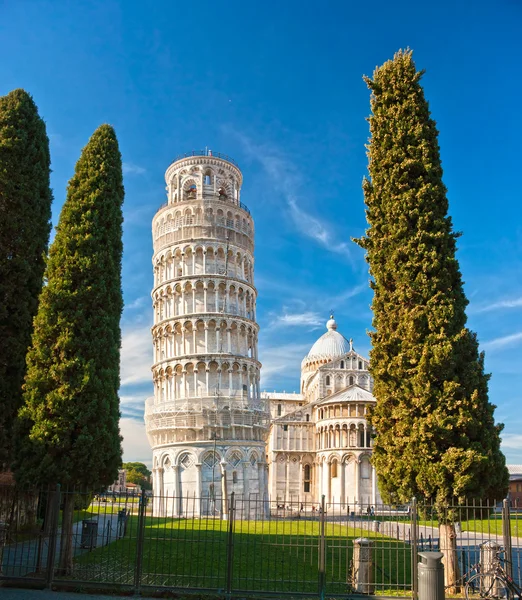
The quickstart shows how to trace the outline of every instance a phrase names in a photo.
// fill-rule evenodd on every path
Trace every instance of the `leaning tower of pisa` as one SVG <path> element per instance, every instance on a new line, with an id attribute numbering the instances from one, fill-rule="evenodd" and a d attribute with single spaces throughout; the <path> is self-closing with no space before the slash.
<path id="1" fill-rule="evenodd" d="M 201 151 L 179 157 L 168 168 L 165 175 L 168 199 L 152 219 L 154 286 L 152 294 L 154 321 L 152 332 L 154 352 L 153 374 L 154 396 L 146 401 L 145 418 L 147 433 L 153 452 L 153 484 L 155 496 L 155 514 L 226 514 L 226 504 L 221 500 L 233 492 L 238 499 L 261 498 L 266 494 L 265 440 L 268 430 L 268 413 L 259 393 L 260 365 L 257 354 L 258 328 L 256 321 L 256 289 L 254 285 L 254 224 L 249 209 L 241 200 L 242 173 L 231 158 L 209 151 Z"/>

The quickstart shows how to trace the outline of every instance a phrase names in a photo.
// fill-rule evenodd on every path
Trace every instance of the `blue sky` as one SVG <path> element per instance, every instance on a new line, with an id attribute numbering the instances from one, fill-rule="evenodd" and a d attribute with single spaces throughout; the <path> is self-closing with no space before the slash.
<path id="1" fill-rule="evenodd" d="M 144 399 L 151 394 L 151 218 L 165 199 L 163 173 L 176 154 L 207 147 L 234 157 L 244 173 L 242 198 L 252 211 L 256 226 L 256 275 L 263 387 L 270 390 L 298 390 L 300 361 L 324 328 L 330 309 L 334 309 L 340 330 L 362 353 L 368 353 L 371 296 L 363 253 L 349 238 L 361 235 L 366 227 L 361 182 L 366 172 L 365 144 L 368 138 L 369 93 L 362 79 L 401 48 L 412 47 L 418 68 L 427 69 L 422 82 L 439 130 L 444 176 L 456 230 L 463 231 L 458 254 L 469 300 L 469 326 L 476 331 L 491 374 L 490 397 L 497 406 L 496 419 L 506 424 L 503 447 L 509 463 L 522 463 L 522 222 L 520 174 L 522 127 L 521 111 L 522 5 L 516 0 L 422 3 L 417 1 L 360 3 L 340 1 L 182 2 L 4 0 L 0 7 L 0 95 L 20 86 L 31 92 L 46 122 L 51 142 L 54 193 L 53 220 L 57 219 L 76 160 L 94 129 L 106 121 L 115 126 L 123 155 L 126 188 L 123 281 L 126 306 L 123 319 L 122 386 L 121 390 L 125 460 L 151 461 L 142 420 Z"/>

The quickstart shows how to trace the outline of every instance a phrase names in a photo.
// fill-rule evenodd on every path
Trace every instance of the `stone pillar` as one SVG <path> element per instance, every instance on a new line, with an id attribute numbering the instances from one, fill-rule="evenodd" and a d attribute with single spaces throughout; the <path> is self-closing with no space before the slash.
<path id="1" fill-rule="evenodd" d="M 176 464 L 172 466 L 173 474 L 173 479 L 174 483 L 173 488 L 173 515 L 178 516 L 182 514 L 182 497 L 181 499 L 182 492 L 179 479 L 179 468 Z"/>
<path id="2" fill-rule="evenodd" d="M 357 592 L 364 594 L 374 594 L 373 561 L 372 550 L 373 542 L 366 538 L 358 538 L 353 542 L 354 546 L 353 563 L 351 577 L 351 587 Z"/>
<path id="3" fill-rule="evenodd" d="M 346 462 L 344 461 L 340 463 L 341 486 L 341 490 L 340 494 L 341 494 L 340 504 L 344 507 L 346 498 Z"/>
<path id="4" fill-rule="evenodd" d="M 358 512 L 360 499 L 359 495 L 360 473 L 360 468 L 359 457 L 357 457 L 356 456 L 354 465 L 355 467 L 354 472 L 355 470 L 355 489 L 354 493 L 355 497 L 356 509 L 355 507 L 356 512 Z"/>
<path id="5" fill-rule="evenodd" d="M 376 479 L 376 472 L 375 468 L 372 464 L 371 466 L 372 486 L 372 494 L 371 498 L 372 498 L 371 502 L 375 509 L 377 503 L 376 498 L 376 492 L 377 488 Z"/>
<path id="6" fill-rule="evenodd" d="M 220 463 L 221 469 L 221 476 L 222 498 L 222 520 L 228 520 L 229 507 L 228 504 L 229 501 L 226 474 L 226 464 L 228 464 L 224 461 Z"/>
<path id="7" fill-rule="evenodd" d="M 196 494 L 195 505 L 194 507 L 196 515 L 201 515 L 202 511 L 201 512 L 202 498 L 202 474 L 201 470 L 202 464 L 200 463 L 195 463 L 196 471 Z"/>

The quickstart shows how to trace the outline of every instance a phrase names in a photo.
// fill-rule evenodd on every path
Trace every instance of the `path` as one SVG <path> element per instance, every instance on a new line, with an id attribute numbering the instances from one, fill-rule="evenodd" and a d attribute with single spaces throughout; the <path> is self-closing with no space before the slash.
<path id="1" fill-rule="evenodd" d="M 3 553 L 2 566 L 2 574 L 5 576 L 24 577 L 36 571 L 39 540 L 30 540 L 5 546 Z M 98 518 L 98 530 L 96 540 L 96 547 L 100 547 L 113 542 L 117 539 L 117 526 L 118 516 L 113 514 L 100 514 Z M 73 524 L 73 537 L 74 555 L 78 556 L 91 550 L 81 547 L 82 529 L 82 521 Z M 49 544 L 49 537 L 41 539 L 41 559 L 40 563 L 44 570 L 47 563 Z M 59 529 L 57 534 L 56 555 L 56 561 L 60 553 L 61 530 Z"/>

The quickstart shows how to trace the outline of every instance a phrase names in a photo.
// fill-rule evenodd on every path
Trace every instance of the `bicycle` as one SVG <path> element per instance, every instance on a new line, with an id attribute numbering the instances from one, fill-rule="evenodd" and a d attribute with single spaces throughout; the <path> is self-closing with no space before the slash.
<path id="1" fill-rule="evenodd" d="M 465 596 L 467 600 L 489 599 L 500 600 L 511 600 L 514 598 L 522 599 L 522 589 L 506 571 L 501 561 L 500 551 L 496 556 L 493 569 L 484 572 L 480 571 L 480 565 L 476 565 L 476 573 L 467 580 L 465 587 Z"/>

